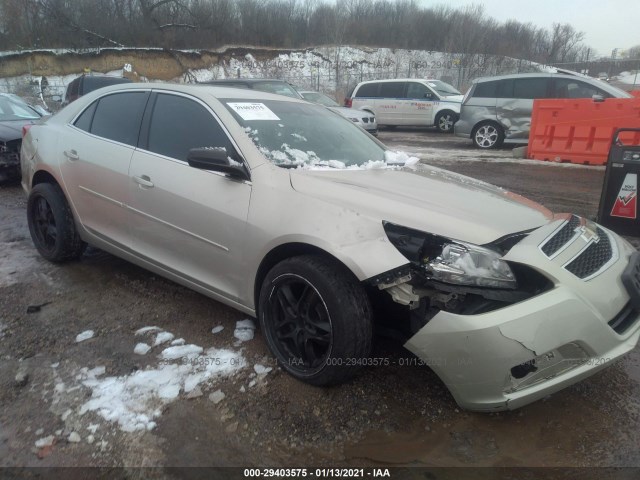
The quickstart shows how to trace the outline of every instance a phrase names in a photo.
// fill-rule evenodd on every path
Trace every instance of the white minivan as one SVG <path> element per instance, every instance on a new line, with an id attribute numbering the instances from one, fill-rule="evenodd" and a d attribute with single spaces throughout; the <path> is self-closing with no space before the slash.
<path id="1" fill-rule="evenodd" d="M 445 133 L 453 133 L 453 127 L 459 116 L 463 95 L 451 85 L 440 80 L 430 79 L 391 79 L 360 82 L 345 99 L 345 107 L 351 107 L 371 112 L 376 116 L 379 126 L 436 126 L 439 131 Z"/>

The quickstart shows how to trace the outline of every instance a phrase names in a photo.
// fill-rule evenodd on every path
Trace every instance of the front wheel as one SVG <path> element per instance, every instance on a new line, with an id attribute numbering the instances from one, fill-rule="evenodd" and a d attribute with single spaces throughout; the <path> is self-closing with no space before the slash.
<path id="1" fill-rule="evenodd" d="M 482 149 L 491 149 L 500 147 L 504 140 L 504 132 L 502 128 L 494 123 L 490 122 L 478 125 L 473 132 L 472 137 L 475 146 Z"/>
<path id="2" fill-rule="evenodd" d="M 41 255 L 48 260 L 54 262 L 60 262 L 77 258 L 81 256 L 86 246 L 76 231 L 73 215 L 62 191 L 58 185 L 43 183 L 34 186 L 29 195 L 27 205 L 27 217 L 30 233 L 34 244 Z"/>
<path id="3" fill-rule="evenodd" d="M 327 385 L 341 383 L 352 377 L 366 361 L 370 354 L 372 341 L 372 315 L 368 297 L 357 279 L 343 267 L 335 262 L 317 255 L 305 255 L 287 259 L 276 265 L 267 275 L 261 288 L 259 300 L 259 315 L 260 325 L 268 346 L 284 370 L 299 380 L 315 385 Z"/>
<path id="4" fill-rule="evenodd" d="M 457 116 L 454 112 L 448 111 L 445 111 L 438 113 L 435 120 L 435 124 L 438 131 L 442 133 L 452 133 L 454 125 L 457 120 Z"/>

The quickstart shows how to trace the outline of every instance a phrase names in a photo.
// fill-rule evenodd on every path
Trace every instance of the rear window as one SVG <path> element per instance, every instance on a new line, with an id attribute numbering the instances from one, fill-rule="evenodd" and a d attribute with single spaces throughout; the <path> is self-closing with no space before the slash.
<path id="1" fill-rule="evenodd" d="M 356 97 L 379 97 L 378 88 L 380 84 L 376 83 L 372 83 L 370 84 L 365 84 L 361 85 L 356 92 Z"/>

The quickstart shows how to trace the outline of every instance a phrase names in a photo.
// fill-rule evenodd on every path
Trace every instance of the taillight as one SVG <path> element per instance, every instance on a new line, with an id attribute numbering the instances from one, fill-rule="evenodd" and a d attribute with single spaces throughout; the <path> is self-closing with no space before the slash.
<path id="1" fill-rule="evenodd" d="M 22 127 L 22 136 L 23 140 L 29 130 L 33 125 L 34 124 L 27 124 Z"/>
<path id="2" fill-rule="evenodd" d="M 352 108 L 352 99 L 348 97 L 345 97 L 344 102 L 344 107 Z"/>

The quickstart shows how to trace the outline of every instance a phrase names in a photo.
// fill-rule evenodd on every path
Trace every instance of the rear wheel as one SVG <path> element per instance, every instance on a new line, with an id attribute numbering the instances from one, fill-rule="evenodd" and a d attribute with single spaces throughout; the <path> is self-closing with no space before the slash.
<path id="1" fill-rule="evenodd" d="M 62 191 L 58 185 L 43 183 L 35 186 L 29 194 L 27 206 L 27 216 L 30 233 L 34 244 L 41 255 L 48 260 L 54 262 L 60 262 L 77 258 L 81 256 L 86 246 L 77 233 L 72 213 Z"/>
<path id="2" fill-rule="evenodd" d="M 435 125 L 439 132 L 444 133 L 452 133 L 454 125 L 457 120 L 457 116 L 454 112 L 450 111 L 444 111 L 437 114 L 435 121 Z"/>
<path id="3" fill-rule="evenodd" d="M 259 315 L 260 325 L 269 347 L 283 369 L 299 380 L 316 385 L 326 385 L 340 383 L 352 377 L 369 356 L 372 342 L 372 316 L 370 304 L 364 289 L 353 275 L 336 262 L 314 255 L 305 255 L 285 260 L 275 266 L 267 275 L 262 286 L 259 299 Z"/>
<path id="4" fill-rule="evenodd" d="M 473 131 L 472 138 L 474 145 L 479 148 L 486 149 L 491 149 L 500 147 L 504 140 L 504 133 L 503 128 L 492 122 L 486 122 L 478 125 Z"/>

